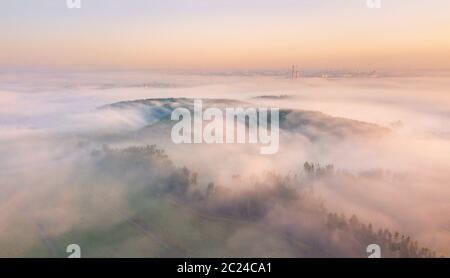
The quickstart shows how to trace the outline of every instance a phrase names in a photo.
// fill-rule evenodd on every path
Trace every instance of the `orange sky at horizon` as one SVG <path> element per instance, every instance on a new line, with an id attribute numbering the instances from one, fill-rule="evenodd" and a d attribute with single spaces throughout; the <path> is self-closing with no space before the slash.
<path id="1" fill-rule="evenodd" d="M 169 0 L 173 6 L 156 2 L 160 6 L 152 6 L 152 13 L 144 11 L 141 0 L 133 0 L 131 7 L 123 6 L 113 1 L 113 7 L 105 11 L 96 6 L 85 5 L 79 11 L 49 4 L 39 8 L 36 16 L 29 10 L 20 10 L 19 4 L 9 3 L 16 14 L 2 18 L 0 14 L 2 42 L 0 46 L 0 68 L 5 67 L 122 68 L 177 69 L 276 69 L 285 68 L 297 63 L 301 68 L 366 69 L 395 69 L 400 70 L 431 69 L 450 69 L 450 3 L 436 0 L 437 6 L 413 0 L 407 5 L 401 5 L 397 2 L 385 0 L 381 9 L 369 9 L 364 5 L 365 1 L 352 0 L 340 5 L 334 1 L 332 7 L 296 2 L 295 8 L 289 9 L 293 2 L 289 0 L 276 1 L 264 0 L 261 8 L 255 11 L 246 6 L 241 7 L 232 0 L 236 7 L 225 6 L 223 0 L 217 0 L 210 6 L 201 6 L 197 0 L 185 5 L 182 11 L 173 11 L 181 2 Z"/>

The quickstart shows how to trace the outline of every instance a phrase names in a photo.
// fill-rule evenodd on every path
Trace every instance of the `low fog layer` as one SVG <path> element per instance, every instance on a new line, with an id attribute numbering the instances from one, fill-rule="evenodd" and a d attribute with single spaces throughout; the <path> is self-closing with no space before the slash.
<path id="1" fill-rule="evenodd" d="M 307 78 L 293 81 L 282 77 L 254 76 L 183 75 L 129 72 L 125 73 L 34 74 L 0 75 L 0 187 L 0 244 L 1 256 L 63 256 L 66 244 L 79 242 L 85 256 L 241 256 L 366 256 L 364 244 L 377 239 L 387 249 L 386 256 L 411 255 L 409 251 L 389 251 L 392 244 L 384 230 L 389 228 L 394 238 L 397 231 L 446 256 L 450 255 L 450 198 L 449 175 L 450 132 L 448 122 L 450 114 L 449 78 L 441 77 L 334 79 Z M 167 119 L 172 107 L 191 105 L 194 98 L 209 99 L 210 106 L 239 105 L 281 108 L 280 151 L 274 156 L 262 156 L 255 145 L 174 145 L 170 139 L 171 122 Z M 201 246 L 206 237 L 211 237 L 214 246 Z M 350 221 L 353 214 L 360 220 Z"/>

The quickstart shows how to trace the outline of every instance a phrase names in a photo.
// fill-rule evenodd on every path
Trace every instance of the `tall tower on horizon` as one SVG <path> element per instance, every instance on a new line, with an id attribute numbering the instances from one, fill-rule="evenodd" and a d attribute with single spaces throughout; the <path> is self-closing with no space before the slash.
<path id="1" fill-rule="evenodd" d="M 292 69 L 291 74 L 292 80 L 300 78 L 299 77 L 299 75 L 298 66 L 294 65 L 292 65 Z"/>

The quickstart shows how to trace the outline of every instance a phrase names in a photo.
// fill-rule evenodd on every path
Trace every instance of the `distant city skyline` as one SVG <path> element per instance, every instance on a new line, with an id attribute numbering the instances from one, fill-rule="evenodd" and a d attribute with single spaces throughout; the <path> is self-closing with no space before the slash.
<path id="1" fill-rule="evenodd" d="M 402 1 L 384 0 L 381 9 L 369 9 L 365 0 L 319 0 L 315 1 L 297 0 L 129 0 L 96 0 L 82 1 L 82 9 L 67 9 L 66 0 L 4 0 L 0 5 L 0 69 L 122 69 L 191 70 L 284 69 L 288 71 L 294 63 L 301 69 L 384 70 L 449 70 L 450 64 L 450 2 L 445 0 L 422 1 L 418 0 Z"/>

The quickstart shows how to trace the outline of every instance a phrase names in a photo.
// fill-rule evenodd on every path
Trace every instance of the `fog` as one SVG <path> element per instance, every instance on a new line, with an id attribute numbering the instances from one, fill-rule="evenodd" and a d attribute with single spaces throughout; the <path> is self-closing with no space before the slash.
<path id="1" fill-rule="evenodd" d="M 295 81 L 282 76 L 161 73 L 144 72 L 23 73 L 0 74 L 0 251 L 0 256 L 48 256 L 64 256 L 65 244 L 83 242 L 82 248 L 87 256 L 176 256 L 182 254 L 217 256 L 259 255 L 268 256 L 358 256 L 366 252 L 351 233 L 329 233 L 321 230 L 324 214 L 322 204 L 327 212 L 357 216 L 362 223 L 370 223 L 377 229 L 388 229 L 409 235 L 420 244 L 446 256 L 450 255 L 450 124 L 450 78 L 443 76 L 357 78 L 301 78 Z M 258 145 L 225 144 L 221 145 L 174 145 L 170 137 L 171 123 L 162 120 L 170 112 L 161 100 L 145 104 L 138 99 L 176 98 L 171 106 L 189 105 L 193 99 L 210 99 L 210 106 L 223 105 L 222 99 L 239 101 L 243 106 L 276 107 L 289 112 L 280 125 L 280 151 L 274 155 L 260 155 Z M 233 231 L 222 234 L 222 226 L 210 225 L 213 232 L 202 233 L 201 227 L 191 226 L 191 222 L 202 218 L 202 213 L 234 218 Z M 119 152 L 127 148 L 154 145 L 168 155 L 162 159 L 151 150 L 148 160 L 133 152 Z M 263 208 L 245 214 L 244 224 L 233 209 L 252 199 Z M 304 162 L 333 166 L 332 173 L 310 177 Z M 166 196 L 168 190 L 198 214 L 171 212 L 173 196 Z M 159 227 L 145 226 L 137 215 L 160 211 Z M 286 237 L 292 235 L 317 247 L 291 250 Z M 197 192 L 207 192 L 210 182 L 219 191 L 205 204 L 195 198 Z M 200 246 L 205 235 L 222 238 L 223 242 L 208 249 Z M 277 197 L 279 184 L 295 187 L 288 195 L 296 198 Z M 141 243 L 148 237 L 162 246 L 171 245 L 164 252 L 153 245 Z M 199 180 L 187 182 L 182 170 L 185 166 Z M 93 231 L 111 236 L 101 241 Z M 144 237 L 132 236 L 136 229 L 144 232 Z M 149 201 L 132 199 L 149 194 Z M 117 234 L 114 229 L 132 229 Z"/>

